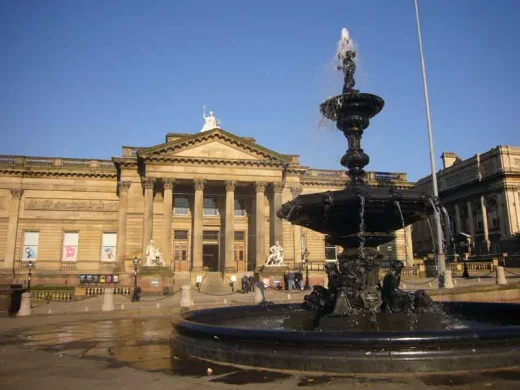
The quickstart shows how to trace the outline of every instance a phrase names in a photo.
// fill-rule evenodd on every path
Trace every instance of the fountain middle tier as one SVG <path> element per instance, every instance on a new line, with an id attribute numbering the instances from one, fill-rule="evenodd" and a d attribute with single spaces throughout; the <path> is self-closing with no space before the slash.
<path id="1" fill-rule="evenodd" d="M 330 236 L 331 240 L 339 245 L 350 247 L 359 246 L 359 240 L 362 200 L 364 200 L 364 234 L 366 241 L 365 245 L 375 247 L 393 239 L 393 233 L 397 230 L 425 218 L 433 212 L 429 197 L 422 192 L 411 190 L 400 190 L 385 188 L 372 187 L 365 185 L 361 187 L 348 187 L 342 190 L 300 195 L 295 199 L 284 204 L 277 212 L 277 216 L 290 222 Z M 397 202 L 400 206 L 401 210 L 396 206 Z"/>

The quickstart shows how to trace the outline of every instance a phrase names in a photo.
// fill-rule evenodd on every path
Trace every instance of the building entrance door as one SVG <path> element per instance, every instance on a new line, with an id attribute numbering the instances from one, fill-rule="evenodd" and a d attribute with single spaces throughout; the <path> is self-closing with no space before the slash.
<path id="1" fill-rule="evenodd" d="M 217 272 L 219 269 L 219 248 L 218 244 L 203 244 L 203 267 L 211 272 Z"/>

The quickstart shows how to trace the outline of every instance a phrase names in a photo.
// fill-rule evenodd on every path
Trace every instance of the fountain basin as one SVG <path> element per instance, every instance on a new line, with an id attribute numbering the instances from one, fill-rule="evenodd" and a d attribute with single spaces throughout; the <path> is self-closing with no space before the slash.
<path id="1" fill-rule="evenodd" d="M 284 329 L 283 324 L 287 318 L 295 318 L 308 312 L 300 311 L 301 305 L 272 305 L 244 306 L 202 310 L 185 313 L 174 325 L 176 332 L 172 340 L 174 352 L 189 356 L 241 365 L 279 369 L 343 373 L 368 373 L 445 372 L 463 370 L 476 370 L 520 365 L 520 304 L 450 302 L 442 304 L 442 310 L 460 319 L 463 328 L 438 330 L 439 326 L 433 324 L 430 330 L 411 330 L 403 326 L 403 317 L 392 314 L 380 323 L 388 323 L 388 329 L 403 329 L 390 331 L 356 330 L 338 330 L 341 318 L 332 318 L 330 322 L 336 325 L 326 329 L 308 331 Z M 431 319 L 425 318 L 416 323 L 431 323 Z"/>
<path id="2" fill-rule="evenodd" d="M 330 98 L 323 102 L 320 106 L 320 110 L 324 116 L 333 121 L 351 116 L 359 116 L 367 120 L 378 114 L 382 109 L 384 105 L 384 100 L 376 95 L 365 93 L 361 93 L 353 89 L 351 92 Z"/>

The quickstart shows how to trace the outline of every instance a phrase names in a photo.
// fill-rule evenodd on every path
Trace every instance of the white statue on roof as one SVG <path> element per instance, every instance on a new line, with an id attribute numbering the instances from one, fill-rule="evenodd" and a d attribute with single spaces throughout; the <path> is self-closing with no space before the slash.
<path id="1" fill-rule="evenodd" d="M 209 116 L 206 116 L 206 108 L 207 107 L 203 106 L 203 117 L 205 121 L 205 123 L 202 129 L 201 128 L 201 132 L 208 131 L 216 128 L 220 128 L 220 121 L 216 119 L 212 111 L 209 112 Z"/>

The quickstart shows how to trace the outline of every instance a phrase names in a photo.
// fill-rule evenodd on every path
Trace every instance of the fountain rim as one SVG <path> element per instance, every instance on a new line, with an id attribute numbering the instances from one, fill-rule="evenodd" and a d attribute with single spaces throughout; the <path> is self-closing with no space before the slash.
<path id="1" fill-rule="evenodd" d="M 506 326 L 492 326 L 475 329 L 471 328 L 446 330 L 418 331 L 408 330 L 387 332 L 333 331 L 310 331 L 240 328 L 214 325 L 196 321 L 192 318 L 199 315 L 222 315 L 228 313 L 242 313 L 246 310 L 251 310 L 255 312 L 268 312 L 274 309 L 276 310 L 301 308 L 302 304 L 277 304 L 273 305 L 249 305 L 204 309 L 186 312 L 181 314 L 181 319 L 174 324 L 177 331 L 181 334 L 214 337 L 229 340 L 263 342 L 270 341 L 280 343 L 300 343 L 311 344 L 333 343 L 337 345 L 369 345 L 373 347 L 377 345 L 407 345 L 411 342 L 423 344 L 437 343 L 436 345 L 501 340 L 512 337 L 520 339 L 520 325 Z M 501 308 L 516 309 L 520 310 L 520 304 L 512 303 L 464 302 L 439 302 L 443 306 L 480 306 L 480 310 L 491 305 L 497 310 Z"/>

